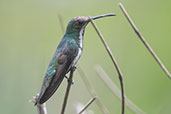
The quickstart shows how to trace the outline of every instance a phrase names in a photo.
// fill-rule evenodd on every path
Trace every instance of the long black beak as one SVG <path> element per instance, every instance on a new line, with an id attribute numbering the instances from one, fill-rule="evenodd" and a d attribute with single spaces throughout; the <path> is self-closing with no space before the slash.
<path id="1" fill-rule="evenodd" d="M 94 16 L 90 18 L 93 20 L 105 17 L 112 16 L 116 16 L 116 14 L 106 14 L 104 15 Z"/>

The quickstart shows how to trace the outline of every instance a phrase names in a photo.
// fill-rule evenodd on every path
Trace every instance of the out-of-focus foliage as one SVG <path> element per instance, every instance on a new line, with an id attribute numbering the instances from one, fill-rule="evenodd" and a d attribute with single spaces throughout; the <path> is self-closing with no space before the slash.
<path id="1" fill-rule="evenodd" d="M 91 16 L 109 13 L 116 13 L 117 17 L 112 17 L 101 19 L 95 21 L 110 47 L 119 64 L 124 75 L 125 91 L 126 94 L 132 101 L 149 114 L 169 114 L 171 111 L 171 98 L 171 82 L 145 48 L 133 31 L 117 5 L 117 3 L 121 1 L 145 38 L 171 73 L 171 55 L 170 51 L 171 47 L 171 22 L 170 24 L 171 16 L 171 2 L 167 0 L 142 0 L 140 1 L 134 0 L 56 0 L 0 0 L 0 92 L 0 114 L 37 114 L 36 109 L 29 101 L 35 95 L 39 92 L 46 69 L 51 58 L 57 46 L 63 35 L 59 22 L 58 15 L 62 15 L 65 26 L 72 17 L 79 16 Z M 86 27 L 86 32 L 84 38 L 84 48 L 82 57 L 78 63 L 80 64 L 86 73 L 89 80 L 95 89 L 99 97 L 103 103 L 109 110 L 111 114 L 119 114 L 121 109 L 121 103 L 118 98 L 114 96 L 95 72 L 94 67 L 96 64 L 100 64 L 115 83 L 119 86 L 119 82 L 117 74 L 110 60 L 95 31 L 90 24 Z M 74 76 L 75 82 L 72 88 L 66 113 L 69 114 L 74 114 L 76 110 L 77 104 L 84 104 L 91 98 L 86 88 L 77 71 L 76 71 Z M 53 97 L 48 101 L 47 106 L 49 114 L 58 114 L 61 109 L 67 81 L 65 79 Z M 88 109 L 95 114 L 102 114 L 94 102 Z M 126 109 L 126 114 L 134 114 L 127 107 Z"/>

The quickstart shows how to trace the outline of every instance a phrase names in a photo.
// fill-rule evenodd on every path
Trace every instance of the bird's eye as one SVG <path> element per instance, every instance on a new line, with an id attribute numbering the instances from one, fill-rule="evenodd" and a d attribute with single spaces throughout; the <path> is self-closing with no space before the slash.
<path id="1" fill-rule="evenodd" d="M 80 21 L 78 22 L 80 26 L 81 25 L 83 24 L 83 21 Z"/>

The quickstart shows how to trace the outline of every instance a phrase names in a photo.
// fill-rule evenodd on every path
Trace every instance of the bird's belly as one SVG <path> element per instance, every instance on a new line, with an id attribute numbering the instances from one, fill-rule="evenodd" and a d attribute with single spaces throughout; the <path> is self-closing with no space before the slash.
<path id="1" fill-rule="evenodd" d="M 82 51 L 80 47 L 77 55 L 74 60 L 72 64 L 72 66 L 76 66 L 75 65 L 78 61 L 80 57 L 82 52 Z"/>

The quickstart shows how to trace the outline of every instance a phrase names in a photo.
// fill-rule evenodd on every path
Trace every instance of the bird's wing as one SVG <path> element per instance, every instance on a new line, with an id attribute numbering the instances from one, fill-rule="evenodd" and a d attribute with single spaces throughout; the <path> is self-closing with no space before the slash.
<path id="1" fill-rule="evenodd" d="M 37 101 L 37 103 L 40 103 L 41 104 L 45 102 L 52 96 L 59 86 L 63 79 L 66 74 L 70 68 L 72 63 L 76 56 L 78 52 L 78 49 L 79 48 L 73 47 L 78 45 L 75 45 L 74 41 L 70 41 L 69 43 L 73 43 L 74 46 L 67 46 L 71 44 L 67 44 L 65 45 L 61 48 L 59 56 L 56 62 L 57 62 L 56 67 L 54 67 L 50 66 L 55 64 L 51 64 L 50 63 L 49 68 L 51 68 L 50 72 L 48 73 L 50 74 L 45 76 L 41 91 L 39 97 Z M 52 60 L 53 62 L 53 59 Z"/>

